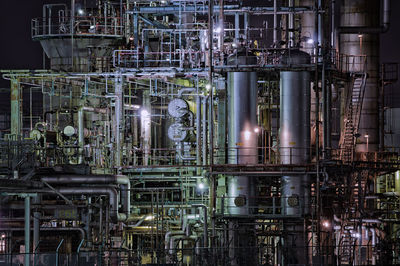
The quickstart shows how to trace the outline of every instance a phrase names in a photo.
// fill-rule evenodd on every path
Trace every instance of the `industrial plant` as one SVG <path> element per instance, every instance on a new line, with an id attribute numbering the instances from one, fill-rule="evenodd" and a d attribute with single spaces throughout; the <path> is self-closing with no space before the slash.
<path id="1" fill-rule="evenodd" d="M 385 88 L 398 79 L 398 62 L 380 62 L 379 37 L 390 29 L 391 0 L 265 0 L 261 1 L 209 0 L 60 0 L 43 5 L 42 13 L 31 19 L 31 39 L 43 47 L 43 69 L 1 69 L 0 75 L 10 86 L 0 90 L 2 104 L 9 105 L 9 112 L 0 114 L 0 266 L 69 265 L 73 266 L 172 265 L 214 266 L 243 265 L 400 265 L 400 108 L 392 108 L 385 103 Z"/>

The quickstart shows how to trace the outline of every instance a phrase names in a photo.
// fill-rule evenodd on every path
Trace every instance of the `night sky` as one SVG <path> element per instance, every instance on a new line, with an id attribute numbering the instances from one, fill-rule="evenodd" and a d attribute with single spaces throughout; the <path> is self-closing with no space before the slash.
<path id="1" fill-rule="evenodd" d="M 37 69 L 42 68 L 42 63 L 43 53 L 40 44 L 31 40 L 31 32 L 30 27 L 32 18 L 41 17 L 43 4 L 56 3 L 65 2 L 58 0 L 0 0 L 0 30 L 1 34 L 0 69 Z M 400 16 L 398 16 L 396 11 L 400 11 L 400 1 L 396 0 L 391 0 L 392 8 L 391 25 L 389 31 L 385 34 L 381 34 L 381 62 L 400 62 L 400 52 L 399 48 L 400 38 Z M 396 94 L 391 97 L 397 98 L 396 92 L 400 90 L 400 86 L 396 84 L 393 86 L 387 86 L 387 92 Z M 8 87 L 8 83 L 1 79 L 0 87 Z M 392 102 L 400 107 L 400 97 Z"/>

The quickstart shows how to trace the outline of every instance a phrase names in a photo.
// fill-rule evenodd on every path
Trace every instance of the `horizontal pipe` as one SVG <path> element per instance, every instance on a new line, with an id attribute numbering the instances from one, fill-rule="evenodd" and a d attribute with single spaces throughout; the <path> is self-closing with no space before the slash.
<path id="1" fill-rule="evenodd" d="M 85 239 L 85 232 L 82 228 L 78 227 L 40 227 L 40 230 L 43 231 L 79 231 L 81 235 L 82 239 Z M 22 227 L 17 228 L 7 227 L 2 227 L 1 226 L 0 231 L 8 232 L 6 231 L 22 231 L 25 229 Z M 34 229 L 32 226 L 31 228 L 32 232 Z"/>
<path id="2" fill-rule="evenodd" d="M 110 205 L 112 205 L 116 216 L 118 220 L 124 220 L 130 216 L 130 181 L 128 177 L 121 175 L 57 175 L 55 176 L 43 176 L 41 180 L 51 184 L 110 184 L 115 183 L 121 186 L 121 202 L 123 214 L 118 213 L 118 202 L 117 191 L 113 188 L 104 188 L 107 190 L 100 191 L 96 190 L 96 194 L 103 193 L 110 195 Z M 76 188 L 80 191 L 86 192 L 80 194 L 91 194 L 93 188 Z M 62 188 L 58 191 L 63 194 L 75 194 L 68 188 Z M 60 192 L 62 190 L 68 191 L 68 193 Z"/>
<path id="3" fill-rule="evenodd" d="M 159 7 L 161 6 L 149 7 L 139 7 L 134 10 L 129 11 L 126 13 L 131 14 L 175 14 L 179 12 L 192 13 L 200 13 L 204 14 L 208 12 L 208 6 L 203 6 L 199 5 L 197 6 L 191 5 L 193 6 L 185 6 L 185 8 L 182 12 L 182 8 L 178 6 L 167 6 Z M 240 8 L 236 5 L 224 5 L 224 13 L 227 15 L 232 15 L 236 13 L 246 13 L 255 14 L 270 15 L 274 14 L 274 8 L 272 7 L 246 7 Z M 284 7 L 279 7 L 275 12 L 277 14 L 288 14 L 310 12 L 315 12 L 309 7 L 298 7 L 294 8 Z M 219 6 L 214 6 L 214 13 L 219 11 Z"/>

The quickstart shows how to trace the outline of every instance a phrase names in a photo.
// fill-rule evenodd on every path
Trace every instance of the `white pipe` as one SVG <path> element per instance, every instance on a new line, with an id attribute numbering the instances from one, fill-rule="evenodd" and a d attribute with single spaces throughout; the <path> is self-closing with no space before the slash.
<path id="1" fill-rule="evenodd" d="M 78 144 L 79 148 L 78 153 L 79 155 L 78 160 L 78 164 L 82 164 L 83 162 L 84 141 L 84 116 L 83 107 L 80 107 L 78 111 Z"/>
<path id="2" fill-rule="evenodd" d="M 207 205 L 203 204 L 193 204 L 192 207 L 198 207 L 203 208 L 204 214 L 203 231 L 204 242 L 203 244 L 205 248 L 208 248 L 208 226 L 207 209 Z"/>
<path id="3" fill-rule="evenodd" d="M 376 243 L 376 233 L 374 228 L 370 228 L 371 234 L 372 232 L 371 241 L 372 247 L 374 250 Z M 374 254 L 372 254 L 372 265 L 376 265 L 376 256 L 375 258 Z"/>

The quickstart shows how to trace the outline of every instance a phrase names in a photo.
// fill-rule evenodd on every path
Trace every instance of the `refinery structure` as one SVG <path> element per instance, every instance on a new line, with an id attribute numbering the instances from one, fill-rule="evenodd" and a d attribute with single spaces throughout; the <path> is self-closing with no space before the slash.
<path id="1" fill-rule="evenodd" d="M 32 39 L 41 44 L 45 56 L 43 69 L 17 70 L 1 70 L 2 78 L 8 80 L 10 85 L 1 95 L 10 95 L 10 113 L 0 114 L 0 265 L 358 265 L 392 265 L 400 263 L 400 220 L 397 215 L 400 209 L 399 109 L 387 108 L 384 101 L 384 87 L 397 81 L 397 63 L 380 63 L 379 39 L 390 27 L 390 0 L 272 0 L 266 1 L 204 0 L 72 0 L 65 3 L 44 5 L 41 17 L 32 19 L 31 28 Z"/>

